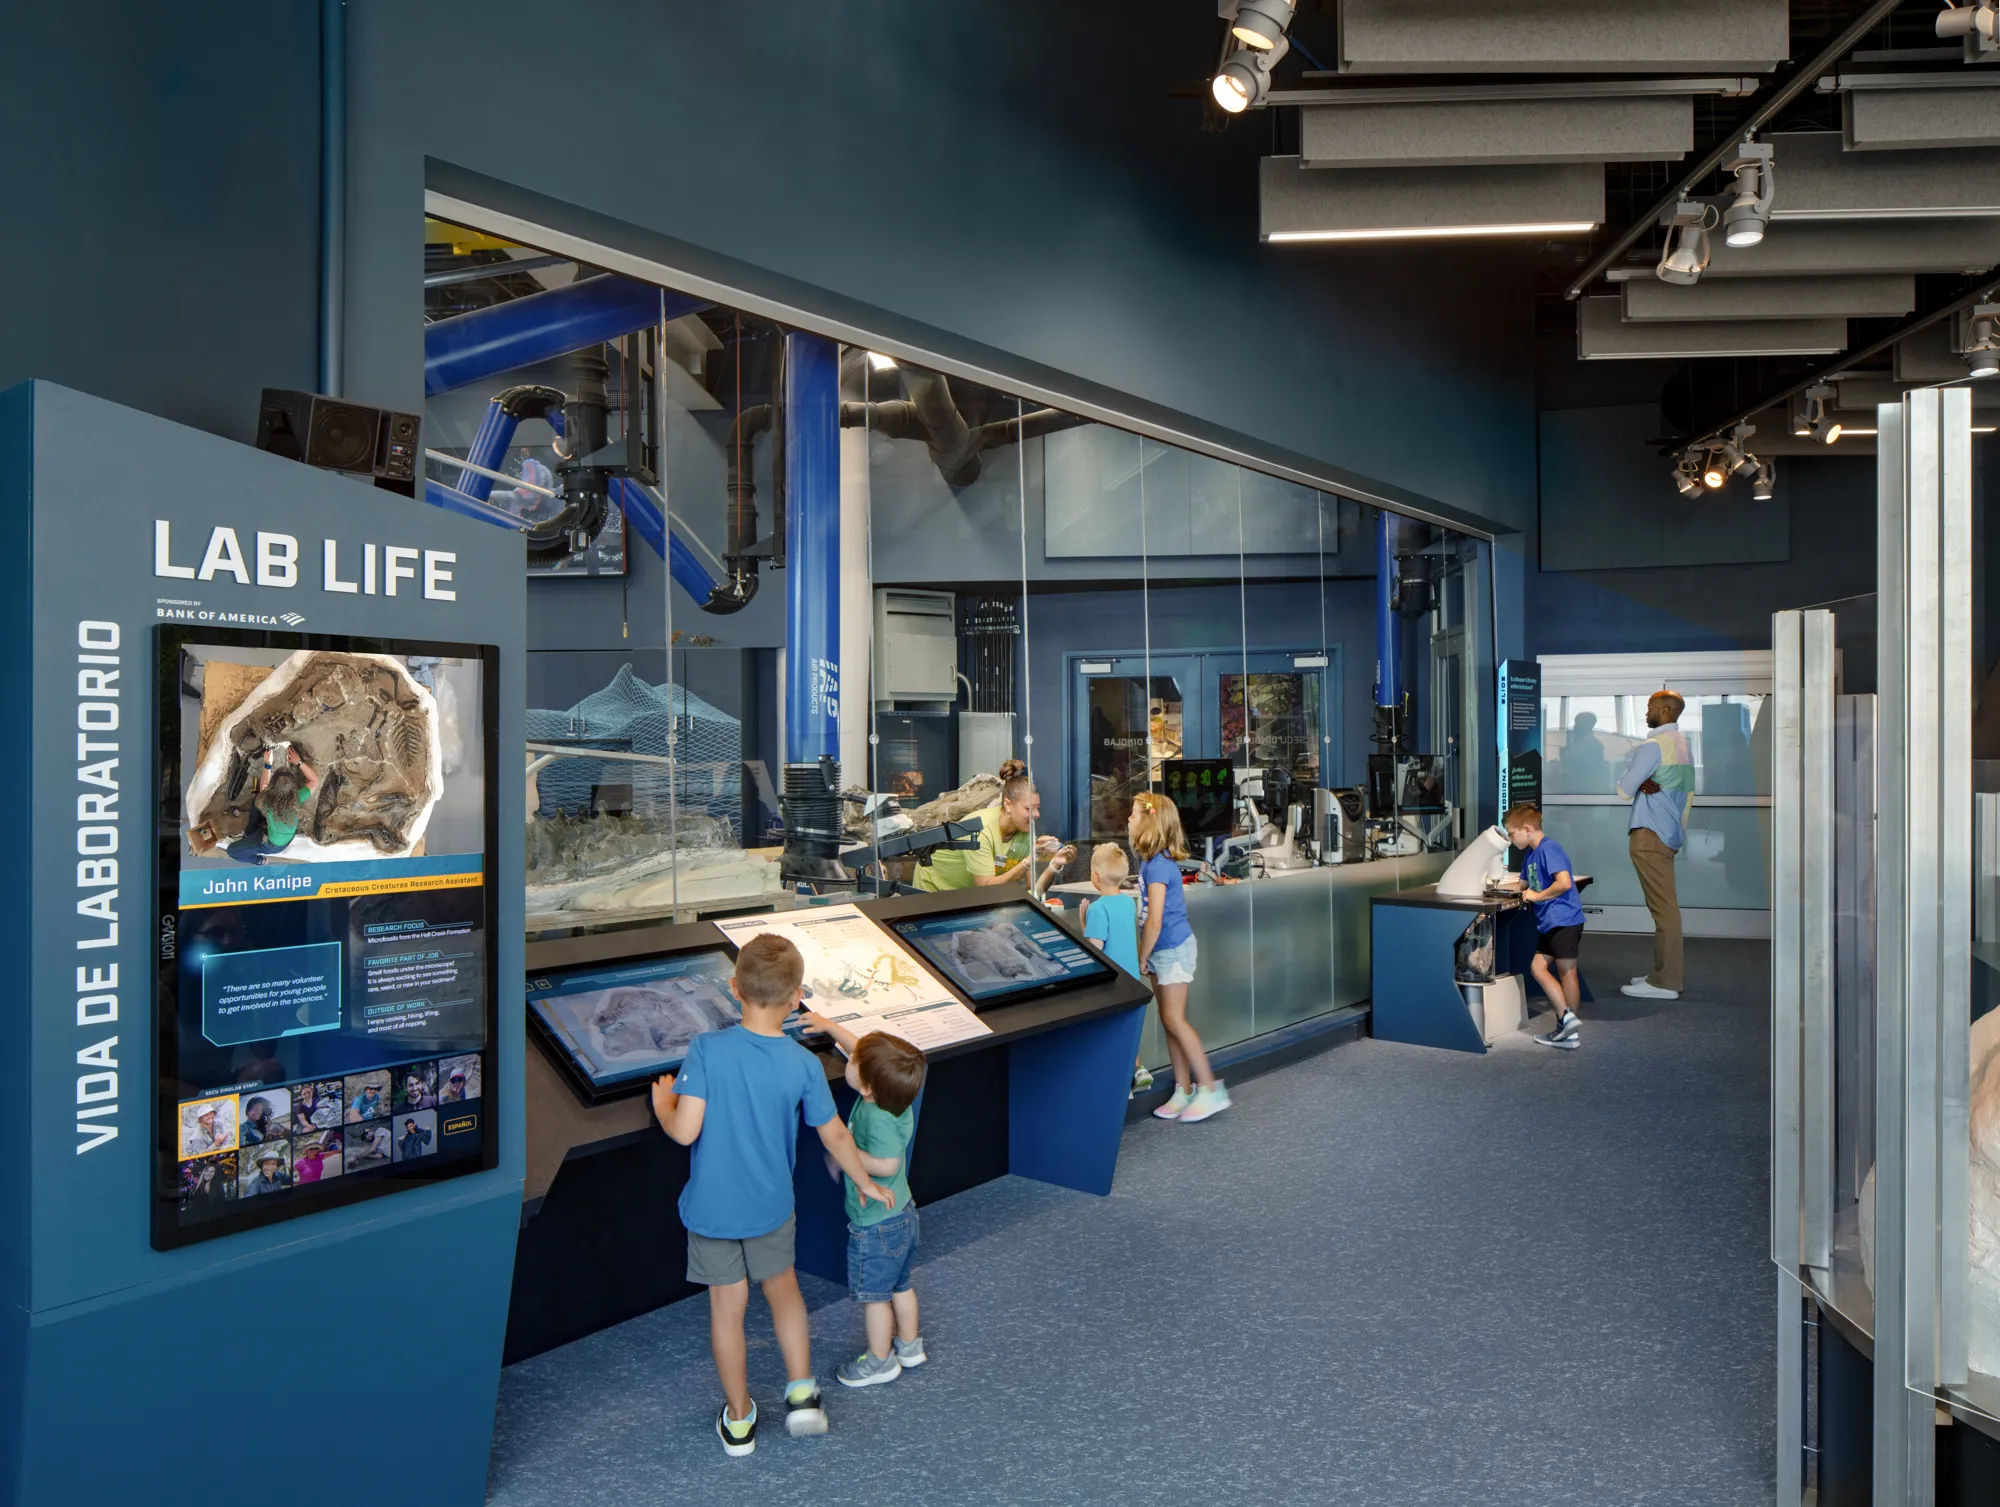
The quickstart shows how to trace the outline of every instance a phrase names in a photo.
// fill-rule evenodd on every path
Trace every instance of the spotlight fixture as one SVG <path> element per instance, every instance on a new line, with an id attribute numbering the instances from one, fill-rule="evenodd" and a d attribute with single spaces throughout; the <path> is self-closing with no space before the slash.
<path id="1" fill-rule="evenodd" d="M 1270 50 L 1283 40 L 1295 13 L 1293 0 L 1219 0 L 1218 9 L 1223 18 L 1231 21 L 1231 35 L 1244 46 L 1261 51 Z"/>
<path id="2" fill-rule="evenodd" d="M 1727 473 L 1720 452 L 1711 450 L 1703 462 L 1700 479 L 1703 485 L 1710 490 L 1720 489 L 1726 481 Z"/>
<path id="3" fill-rule="evenodd" d="M 1691 451 L 1682 453 L 1676 462 L 1675 485 L 1682 496 L 1696 496 L 1703 488 L 1699 475 L 1699 462 Z"/>
<path id="4" fill-rule="evenodd" d="M 1212 81 L 1212 92 L 1217 104 L 1227 113 L 1236 114 L 1263 103 L 1270 87 L 1271 71 L 1289 50 L 1289 43 L 1281 36 L 1269 50 L 1261 51 L 1241 46 L 1231 53 Z"/>
<path id="5" fill-rule="evenodd" d="M 1683 199 L 1660 220 L 1670 232 L 1655 274 L 1660 280 L 1673 285 L 1690 286 L 1696 284 L 1709 263 L 1710 251 L 1708 229 L 1714 222 L 1715 208 L 1704 201 Z"/>
<path id="6" fill-rule="evenodd" d="M 1829 406 L 1834 398 L 1834 390 L 1831 385 L 1822 383 L 1808 389 L 1805 395 L 1807 427 L 1801 433 L 1806 436 L 1816 438 L 1830 445 L 1839 439 L 1843 431 L 1841 424 L 1831 419 Z"/>
<path id="7" fill-rule="evenodd" d="M 873 351 L 867 351 L 867 358 L 869 365 L 874 372 L 881 373 L 898 369 L 894 359 L 884 354 Z"/>
<path id="8" fill-rule="evenodd" d="M 1755 432 L 1755 425 L 1739 424 L 1731 432 L 1730 437 L 1722 447 L 1722 454 L 1731 473 L 1738 476 L 1751 476 L 1759 467 L 1758 458 L 1747 449 L 1747 438 Z"/>
<path id="9" fill-rule="evenodd" d="M 1774 194 L 1773 145 L 1745 140 L 1724 167 L 1735 174 L 1736 188 L 1722 218 L 1725 243 L 1733 248 L 1759 245 L 1766 235 Z"/>
<path id="10" fill-rule="evenodd" d="M 1773 500 L 1775 477 L 1774 462 L 1765 461 L 1757 465 L 1752 486 L 1752 498 L 1758 502 L 1769 502 Z"/>
<path id="11" fill-rule="evenodd" d="M 1935 17 L 1935 34 L 1940 38 L 1962 38 L 1964 62 L 1977 62 L 2000 46 L 2000 18 L 1996 17 L 1995 0 L 1977 0 L 1972 4 L 1950 4 Z"/>
<path id="12" fill-rule="evenodd" d="M 2000 303 L 1979 303 L 1958 317 L 1956 345 L 1963 355 L 1970 377 L 1977 379 L 2000 375 L 2000 322 Z"/>

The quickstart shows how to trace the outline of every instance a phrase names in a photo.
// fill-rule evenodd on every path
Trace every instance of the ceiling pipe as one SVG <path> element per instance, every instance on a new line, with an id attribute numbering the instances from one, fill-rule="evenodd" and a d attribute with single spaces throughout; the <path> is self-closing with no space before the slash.
<path id="1" fill-rule="evenodd" d="M 344 368 L 344 266 L 346 186 L 346 45 L 344 0 L 320 0 L 321 29 L 320 294 L 320 350 L 318 392 L 333 397 L 343 396 Z"/>
<path id="2" fill-rule="evenodd" d="M 1783 109 L 1817 83 L 1818 79 L 1839 61 L 1881 20 L 1898 8 L 1902 0 L 1874 0 L 1818 54 L 1784 74 L 1776 90 L 1706 154 L 1605 249 L 1599 252 L 1568 287 L 1564 297 L 1574 302 L 1606 270 L 1708 176 L 1738 152 L 1739 144 L 1764 129 Z"/>
<path id="3" fill-rule="evenodd" d="M 425 394 L 435 395 L 588 346 L 599 345 L 708 307 L 710 301 L 663 291 L 657 286 L 610 273 L 431 323 L 425 329 Z"/>

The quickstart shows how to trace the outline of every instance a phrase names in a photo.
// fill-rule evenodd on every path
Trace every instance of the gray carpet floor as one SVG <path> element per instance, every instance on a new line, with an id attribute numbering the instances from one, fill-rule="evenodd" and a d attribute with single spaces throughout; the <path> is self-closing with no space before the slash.
<path id="1" fill-rule="evenodd" d="M 1701 1504 L 1766 1504 L 1772 1486 L 1773 1272 L 1767 1257 L 1767 961 L 1762 943 L 1691 942 L 1689 990 L 1679 1004 L 1645 1004 L 1614 993 L 1646 960 L 1644 939 L 1589 937 L 1584 967 L 1607 1000 L 1587 1011 L 1583 1049 L 1560 1054 L 1519 1038 L 1483 1058 L 1363 1040 L 1243 1083 L 1233 1110 L 1200 1127 L 1149 1121 L 1128 1130 L 1114 1192 L 1105 1200 L 1011 1177 L 926 1209 L 917 1283 L 932 1363 L 890 1385 L 853 1393 L 829 1382 L 834 1365 L 861 1348 L 859 1315 L 839 1289 L 806 1277 L 818 1367 L 829 1396 L 830 1434 L 792 1441 L 779 1424 L 784 1372 L 760 1299 L 751 1303 L 751 1385 L 768 1420 L 754 1457 L 727 1460 L 711 1431 L 719 1395 L 708 1358 L 705 1298 L 680 1303 L 506 1370 L 488 1499 L 501 1507 L 660 1503 L 1068 1503 Z"/>

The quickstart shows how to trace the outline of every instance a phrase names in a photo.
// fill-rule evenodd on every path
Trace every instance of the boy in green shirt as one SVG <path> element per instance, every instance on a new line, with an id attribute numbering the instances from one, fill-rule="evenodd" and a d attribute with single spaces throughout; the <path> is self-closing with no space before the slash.
<path id="1" fill-rule="evenodd" d="M 921 1051 L 902 1039 L 879 1030 L 860 1037 L 844 1026 L 808 1010 L 803 1023 L 832 1037 L 847 1055 L 846 1080 L 858 1095 L 849 1123 L 863 1170 L 894 1193 L 893 1208 L 863 1201 L 852 1178 L 844 1178 L 849 1231 L 848 1270 L 851 1297 L 864 1305 L 868 1350 L 836 1371 L 839 1380 L 852 1388 L 895 1381 L 903 1370 L 924 1364 L 927 1358 L 919 1329 L 917 1301 L 909 1279 L 918 1237 L 918 1218 L 908 1187 L 908 1162 L 915 1126 L 914 1105 L 924 1081 L 926 1061 Z"/>

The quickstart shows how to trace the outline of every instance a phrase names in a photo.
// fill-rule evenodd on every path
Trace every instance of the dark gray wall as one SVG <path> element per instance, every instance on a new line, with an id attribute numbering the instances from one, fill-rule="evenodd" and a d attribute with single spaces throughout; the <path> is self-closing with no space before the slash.
<path id="1" fill-rule="evenodd" d="M 1564 572 L 1529 569 L 1527 584 L 1526 649 L 1531 654 L 1770 647 L 1770 614 L 1875 590 L 1875 463 L 1872 457 L 1782 457 L 1777 464 L 1791 503 L 1788 558 L 1770 562 Z M 1727 510 L 1717 510 L 1712 525 L 1720 531 L 1730 527 Z M 1739 483 L 1731 488 L 1744 508 L 1753 507 Z"/>
<path id="2" fill-rule="evenodd" d="M 253 437 L 260 388 L 316 386 L 319 108 L 317 5 L 219 0 L 202 6 L 8 6 L 0 55 L 0 116 L 8 143 L 0 190 L 0 389 L 37 376 L 238 440 Z"/>

